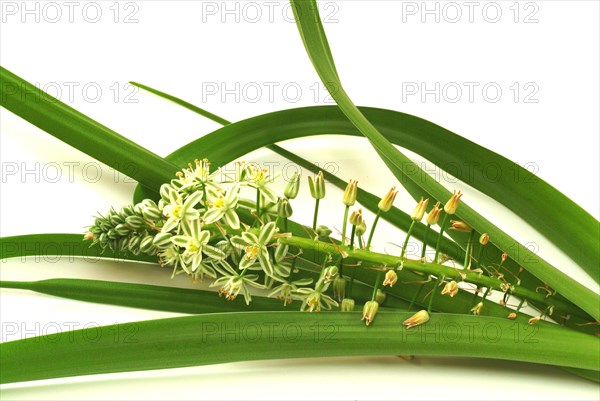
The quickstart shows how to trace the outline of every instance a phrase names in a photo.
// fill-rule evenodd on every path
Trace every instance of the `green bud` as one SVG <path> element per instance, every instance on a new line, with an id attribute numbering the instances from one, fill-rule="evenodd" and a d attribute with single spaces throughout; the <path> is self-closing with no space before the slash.
<path id="1" fill-rule="evenodd" d="M 158 233 L 154 238 L 153 243 L 156 247 L 160 249 L 164 249 L 169 248 L 172 244 L 171 240 L 172 234 L 168 233 Z"/>
<path id="2" fill-rule="evenodd" d="M 289 199 L 295 199 L 298 194 L 300 185 L 300 176 L 298 172 L 294 172 L 287 184 L 284 190 L 284 196 Z"/>
<path id="3" fill-rule="evenodd" d="M 354 299 L 348 298 L 344 298 L 341 303 L 341 311 L 344 312 L 350 312 L 354 311 L 355 303 Z"/>
<path id="4" fill-rule="evenodd" d="M 144 253 L 149 254 L 154 252 L 156 247 L 153 243 L 154 237 L 150 235 L 147 235 L 141 240 L 140 245 L 140 251 Z"/>
<path id="5" fill-rule="evenodd" d="M 162 184 L 160 188 L 160 194 L 161 198 L 167 201 L 170 201 L 170 199 L 176 199 L 177 197 L 177 192 L 174 187 L 170 184 Z"/>
<path id="6" fill-rule="evenodd" d="M 318 225 L 320 226 L 317 226 L 315 231 L 316 231 L 319 238 L 320 239 L 326 239 L 331 235 L 332 231 L 328 227 L 323 225 Z"/>
<path id="7" fill-rule="evenodd" d="M 323 199 L 325 196 L 325 185 L 323 173 L 321 170 L 314 179 L 310 175 L 308 178 L 311 195 L 314 199 Z"/>
<path id="8" fill-rule="evenodd" d="M 117 243 L 118 249 L 120 251 L 124 251 L 128 249 L 129 239 L 130 238 L 124 237 L 123 237 L 119 239 Z"/>
<path id="9" fill-rule="evenodd" d="M 109 219 L 111 224 L 115 225 L 114 226 L 125 223 L 125 221 L 122 217 L 117 214 L 112 214 Z"/>
<path id="10" fill-rule="evenodd" d="M 132 206 L 128 205 L 128 206 L 123 207 L 119 213 L 121 217 L 126 219 L 128 217 L 134 215 L 134 211 Z"/>
<path id="11" fill-rule="evenodd" d="M 126 224 L 135 230 L 139 229 L 145 226 L 145 223 L 143 219 L 138 216 L 132 215 L 133 216 L 129 216 L 124 220 L 126 220 Z"/>
<path id="12" fill-rule="evenodd" d="M 142 210 L 143 206 L 139 203 L 134 206 L 134 213 L 139 216 L 141 216 L 143 215 Z"/>
<path id="13" fill-rule="evenodd" d="M 349 219 L 350 224 L 357 226 L 363 221 L 362 218 L 362 209 L 358 209 L 358 210 L 353 211 L 350 216 Z"/>
<path id="14" fill-rule="evenodd" d="M 288 218 L 292 216 L 293 212 L 292 208 L 287 198 L 281 198 L 278 203 L 278 216 L 282 218 Z"/>
<path id="15" fill-rule="evenodd" d="M 142 214 L 144 218 L 150 220 L 150 221 L 154 221 L 158 220 L 161 216 L 162 215 L 160 211 L 156 205 L 154 206 L 143 206 L 142 209 Z"/>
<path id="16" fill-rule="evenodd" d="M 130 229 L 127 225 L 123 224 L 120 224 L 116 226 L 114 230 L 121 236 L 125 236 L 129 234 L 131 230 Z"/>
<path id="17" fill-rule="evenodd" d="M 355 204 L 357 196 L 358 188 L 357 186 L 358 182 L 357 180 L 350 180 L 345 190 L 343 197 L 343 203 L 347 206 L 352 206 Z"/>
<path id="18" fill-rule="evenodd" d="M 345 295 L 346 286 L 347 282 L 346 278 L 341 276 L 337 276 L 334 280 L 333 285 L 333 290 L 334 296 L 338 301 L 342 301 L 344 299 Z"/>
<path id="19" fill-rule="evenodd" d="M 385 301 L 386 297 L 386 293 L 380 289 L 378 289 L 376 293 L 375 299 L 375 303 L 376 302 L 380 305 Z"/>
<path id="20" fill-rule="evenodd" d="M 129 239 L 128 243 L 128 247 L 129 251 L 136 255 L 140 254 L 140 247 L 141 237 L 137 236 L 134 236 Z"/>
<path id="21" fill-rule="evenodd" d="M 107 234 L 108 238 L 111 239 L 118 239 L 120 237 L 117 231 L 113 229 L 110 229 Z"/>
<path id="22" fill-rule="evenodd" d="M 355 228 L 356 235 L 361 236 L 365 234 L 367 230 L 367 228 L 366 224 L 363 219 L 357 226 L 356 224 L 356 230 Z"/>

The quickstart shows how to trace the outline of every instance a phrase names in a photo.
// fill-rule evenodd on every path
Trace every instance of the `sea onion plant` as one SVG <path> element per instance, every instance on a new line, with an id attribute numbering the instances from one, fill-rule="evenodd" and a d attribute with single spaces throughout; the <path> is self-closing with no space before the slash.
<path id="1" fill-rule="evenodd" d="M 176 367 L 247 360 L 316 356 L 361 355 L 449 355 L 505 359 L 557 365 L 588 379 L 599 381 L 600 359 L 599 296 L 524 247 L 468 205 L 469 193 L 450 192 L 424 173 L 393 145 L 400 145 L 419 154 L 443 168 L 448 160 L 464 157 L 475 166 L 491 160 L 502 166 L 514 166 L 509 160 L 423 119 L 389 110 L 356 107 L 344 91 L 314 1 L 292 1 L 297 25 L 310 59 L 338 106 L 286 110 L 232 123 L 183 100 L 139 83 L 133 84 L 222 124 L 222 128 L 189 144 L 163 159 L 44 93 L 8 70 L 0 68 L 2 106 L 61 140 L 117 169 L 132 160 L 142 167 L 129 174 L 140 183 L 131 204 L 117 206 L 92 218 L 84 234 L 52 234 L 1 238 L 1 259 L 34 254 L 36 248 L 10 245 L 51 242 L 69 245 L 69 252 L 84 256 L 90 254 L 155 263 L 175 275 L 210 281 L 215 292 L 65 278 L 33 282 L 1 281 L 0 287 L 28 290 L 84 301 L 188 313 L 194 316 L 138 322 L 138 343 L 119 343 L 104 335 L 99 342 L 85 341 L 86 330 L 76 331 L 72 337 L 49 342 L 33 338 L 0 344 L 0 384 L 79 375 Z M 539 177 L 534 184 L 507 181 L 493 183 L 461 175 L 460 180 L 493 197 L 531 224 L 574 260 L 598 282 L 600 264 L 598 239 L 586 233 L 598 232 L 599 222 Z M 346 182 L 275 144 L 283 140 L 325 134 L 365 136 L 397 179 L 389 193 L 377 196 L 362 189 L 356 180 Z M 314 173 L 307 178 L 295 176 L 280 194 L 275 188 L 276 176 L 257 165 L 242 161 L 245 154 L 264 146 Z M 213 335 L 224 322 L 233 321 L 273 328 L 271 336 L 225 344 Z M 375 231 L 381 218 L 407 234 L 396 255 L 374 252 L 372 245 L 381 240 Z M 425 341 L 414 333 L 425 328 L 434 334 L 450 324 L 473 328 L 472 335 L 453 344 Z M 324 323 L 336 336 L 335 342 L 315 342 L 305 329 L 292 344 L 278 328 L 290 323 L 304 328 Z M 328 201 L 340 204 L 340 232 L 319 224 L 319 206 Z M 491 325 L 505 332 L 536 332 L 536 341 L 502 337 L 492 347 L 481 328 Z M 405 251 L 410 237 L 422 242 L 421 258 L 411 258 Z M 412 205 L 393 206 L 401 186 L 416 200 Z M 294 210 L 313 210 L 311 221 L 294 221 Z M 345 190 L 342 198 L 336 199 L 326 191 L 329 185 Z M 305 205 L 295 198 L 303 190 L 315 201 Z M 363 219 L 362 208 L 376 214 L 371 225 Z M 434 258 L 425 257 L 427 248 L 433 251 Z M 528 196 L 535 185 L 536 199 Z"/>

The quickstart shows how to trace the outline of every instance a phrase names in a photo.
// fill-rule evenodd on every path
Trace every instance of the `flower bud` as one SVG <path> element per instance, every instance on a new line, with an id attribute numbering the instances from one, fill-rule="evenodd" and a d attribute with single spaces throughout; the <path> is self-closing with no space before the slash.
<path id="1" fill-rule="evenodd" d="M 379 304 L 375 301 L 369 301 L 367 302 L 366 302 L 363 308 L 363 315 L 362 320 L 366 320 L 366 325 L 369 326 L 373 321 L 377 313 L 379 306 Z"/>
<path id="2" fill-rule="evenodd" d="M 134 215 L 134 211 L 132 206 L 128 205 L 126 206 L 124 206 L 119 213 L 121 217 L 126 219 L 127 217 L 132 216 Z"/>
<path id="3" fill-rule="evenodd" d="M 507 317 L 508 319 L 512 320 L 516 319 L 517 315 L 515 312 L 511 312 Z"/>
<path id="4" fill-rule="evenodd" d="M 298 195 L 300 184 L 300 176 L 298 172 L 294 172 L 287 184 L 284 190 L 284 196 L 289 199 L 294 199 Z"/>
<path id="5" fill-rule="evenodd" d="M 316 231 L 319 238 L 319 239 L 324 238 L 322 239 L 326 239 L 331 235 L 332 231 L 327 226 L 323 225 L 318 225 L 320 226 L 317 226 L 315 231 Z"/>
<path id="6" fill-rule="evenodd" d="M 480 315 L 481 311 L 482 310 L 484 305 L 483 302 L 480 302 L 476 305 L 470 310 L 473 314 L 474 315 Z"/>
<path id="7" fill-rule="evenodd" d="M 355 303 L 354 299 L 348 298 L 344 298 L 341 303 L 341 311 L 344 312 L 350 312 L 354 311 Z"/>
<path id="8" fill-rule="evenodd" d="M 313 198 L 318 200 L 325 198 L 325 185 L 323 173 L 321 170 L 314 179 L 310 175 L 308 178 L 311 195 Z"/>
<path id="9" fill-rule="evenodd" d="M 440 215 L 442 208 L 440 208 L 440 204 L 439 200 L 434 206 L 430 212 L 428 214 L 426 219 L 426 223 L 429 225 L 435 225 L 438 223 Z"/>
<path id="10" fill-rule="evenodd" d="M 363 221 L 362 218 L 362 209 L 358 209 L 358 210 L 353 211 L 350 216 L 349 219 L 350 224 L 357 226 Z"/>
<path id="11" fill-rule="evenodd" d="M 508 257 L 508 254 L 505 252 L 503 252 L 501 256 L 501 263 L 504 263 Z"/>
<path id="12" fill-rule="evenodd" d="M 151 253 L 156 250 L 154 249 L 156 248 L 154 244 L 153 243 L 154 237 L 150 235 L 146 235 L 141 241 L 139 245 L 139 248 L 141 252 L 146 253 Z"/>
<path id="13" fill-rule="evenodd" d="M 160 188 L 160 194 L 161 198 L 168 202 L 172 199 L 176 199 L 178 195 L 177 192 L 174 187 L 170 184 L 162 184 Z"/>
<path id="14" fill-rule="evenodd" d="M 157 234 L 154 238 L 153 243 L 157 248 L 161 249 L 165 249 L 171 247 L 172 243 L 171 241 L 172 235 L 173 234 L 167 233 L 162 233 L 162 232 Z"/>
<path id="15" fill-rule="evenodd" d="M 489 240 L 489 235 L 487 233 L 483 233 L 480 237 L 479 239 L 479 243 L 484 246 L 488 244 Z"/>
<path id="16" fill-rule="evenodd" d="M 129 238 L 128 245 L 128 250 L 135 255 L 139 255 L 140 251 L 140 247 L 141 237 L 137 236 L 136 236 Z"/>
<path id="17" fill-rule="evenodd" d="M 429 200 L 430 199 L 423 200 L 423 198 L 422 197 L 413 211 L 411 217 L 413 221 L 419 222 L 423 219 Z"/>
<path id="18" fill-rule="evenodd" d="M 355 204 L 357 196 L 358 189 L 357 187 L 358 181 L 356 180 L 350 180 L 345 190 L 343 197 L 343 203 L 347 206 L 352 206 Z"/>
<path id="19" fill-rule="evenodd" d="M 452 196 L 450 200 L 446 203 L 444 207 L 444 211 L 448 214 L 451 215 L 455 213 L 458 207 L 459 202 L 462 195 L 463 194 L 459 191 L 454 191 Z"/>
<path id="20" fill-rule="evenodd" d="M 331 282 L 337 276 L 338 272 L 338 267 L 334 265 L 326 267 L 323 271 L 322 276 L 324 281 L 327 282 Z"/>
<path id="21" fill-rule="evenodd" d="M 136 230 L 141 228 L 145 225 L 144 221 L 141 217 L 133 215 L 132 216 L 128 216 L 125 220 L 127 225 L 133 229 Z"/>
<path id="22" fill-rule="evenodd" d="M 283 198 L 279 200 L 278 205 L 278 216 L 282 218 L 288 218 L 292 216 L 293 212 L 292 208 L 287 198 Z"/>
<path id="23" fill-rule="evenodd" d="M 470 232 L 473 230 L 472 229 L 468 224 L 463 221 L 454 220 L 450 220 L 451 224 L 450 230 L 454 230 L 464 232 Z"/>
<path id="24" fill-rule="evenodd" d="M 388 193 L 381 199 L 378 205 L 379 210 L 383 212 L 388 212 L 391 208 L 396 197 L 398 193 L 398 190 L 396 190 L 396 187 L 392 187 Z"/>
<path id="25" fill-rule="evenodd" d="M 458 287 L 457 283 L 454 280 L 447 283 L 441 293 L 443 295 L 449 295 L 450 297 L 454 297 L 458 292 Z"/>
<path id="26" fill-rule="evenodd" d="M 367 227 L 365 222 L 362 219 L 358 225 L 356 225 L 356 230 L 355 228 L 356 235 L 361 236 L 365 234 L 367 230 Z"/>
<path id="27" fill-rule="evenodd" d="M 386 297 L 386 293 L 380 289 L 377 289 L 375 298 L 375 302 L 376 302 L 380 305 L 385 301 Z"/>
<path id="28" fill-rule="evenodd" d="M 125 236 L 129 234 L 131 230 L 130 229 L 127 225 L 123 224 L 120 224 L 116 226 L 114 230 L 121 236 Z"/>
<path id="29" fill-rule="evenodd" d="M 390 285 L 388 286 L 393 287 L 396 282 L 398 281 L 398 277 L 396 271 L 394 270 L 389 270 L 386 274 L 383 282 L 383 286 Z"/>
<path id="30" fill-rule="evenodd" d="M 345 293 L 347 281 L 346 278 L 338 275 L 334 280 L 333 285 L 333 290 L 334 298 L 335 298 L 339 301 L 343 300 L 345 296 Z"/>
<path id="31" fill-rule="evenodd" d="M 145 219 L 152 221 L 157 221 L 162 215 L 162 214 L 156 205 L 153 206 L 149 205 L 147 206 L 142 206 L 141 211 L 142 214 Z"/>
<path id="32" fill-rule="evenodd" d="M 125 223 L 125 221 L 122 217 L 117 214 L 111 214 L 113 215 L 109 215 L 109 220 L 111 224 L 115 226 L 121 224 Z M 114 213 L 114 210 L 111 212 Z"/>
<path id="33" fill-rule="evenodd" d="M 425 310 L 421 310 L 403 322 L 403 325 L 407 327 L 407 329 L 426 323 L 430 318 L 429 313 Z"/>

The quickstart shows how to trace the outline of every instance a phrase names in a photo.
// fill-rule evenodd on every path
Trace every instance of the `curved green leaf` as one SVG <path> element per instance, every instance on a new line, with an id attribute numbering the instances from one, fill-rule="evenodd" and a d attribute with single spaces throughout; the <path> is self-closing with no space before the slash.
<path id="1" fill-rule="evenodd" d="M 598 357 L 600 339 L 548 324 L 533 327 L 497 318 L 433 314 L 426 325 L 407 330 L 401 324 L 411 313 L 379 313 L 373 327 L 367 327 L 361 322 L 359 313 L 248 312 L 203 315 L 147 321 L 94 328 L 4 343 L 0 345 L 0 380 L 2 384 L 71 376 L 204 365 L 237 361 L 334 356 L 395 355 L 442 355 L 506 359 L 578 368 L 597 371 L 600 367 Z"/>
<path id="2" fill-rule="evenodd" d="M 450 193 L 440 184 L 428 175 L 420 173 L 420 169 L 407 157 L 392 145 L 372 124 L 353 103 L 341 85 L 321 22 L 315 0 L 299 1 L 291 0 L 296 18 L 296 22 L 306 49 L 315 69 L 331 95 L 346 116 L 371 143 L 382 159 L 401 183 L 408 178 L 438 200 L 446 200 L 450 199 Z M 463 202 L 456 216 L 467 222 L 479 232 L 488 232 L 492 242 L 540 279 L 574 302 L 596 319 L 600 321 L 600 296 L 555 268 L 521 244 L 516 243 L 505 233 Z M 577 251 L 591 254 L 596 263 L 582 266 L 597 280 L 600 267 L 598 261 L 598 244 L 589 238 L 589 232 L 597 232 L 599 225 L 594 218 L 593 223 L 588 226 L 593 230 L 583 232 L 581 226 L 576 226 L 572 237 L 566 238 L 566 242 L 572 242 L 576 238 L 582 237 L 582 242 L 577 246 Z M 537 223 L 535 227 L 547 225 L 552 216 L 556 216 L 561 208 L 553 209 L 549 215 L 542 215 L 545 219 Z M 562 225 L 556 229 L 563 230 Z M 588 243 L 589 247 L 580 245 Z M 585 219 L 582 223 L 590 219 Z"/>

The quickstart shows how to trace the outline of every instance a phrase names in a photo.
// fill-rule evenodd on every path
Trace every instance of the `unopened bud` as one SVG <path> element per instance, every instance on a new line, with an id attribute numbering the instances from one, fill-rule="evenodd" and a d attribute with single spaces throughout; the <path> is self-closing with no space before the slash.
<path id="1" fill-rule="evenodd" d="M 356 180 L 350 180 L 345 190 L 343 197 L 343 203 L 347 206 L 352 206 L 355 204 L 357 196 L 358 190 L 358 186 L 357 188 L 358 181 Z"/>
<path id="2" fill-rule="evenodd" d="M 156 247 L 160 249 L 164 249 L 168 248 L 173 245 L 172 244 L 171 240 L 172 236 L 172 234 L 168 233 L 162 233 L 162 232 L 157 234 L 154 238 L 153 243 Z"/>
<path id="3" fill-rule="evenodd" d="M 150 253 L 154 251 L 156 249 L 154 244 L 153 243 L 154 237 L 150 235 L 146 235 L 141 241 L 139 245 L 140 251 L 144 253 Z"/>
<path id="4" fill-rule="evenodd" d="M 386 293 L 380 289 L 377 289 L 375 299 L 375 301 L 380 305 L 384 303 L 386 298 Z"/>
<path id="5" fill-rule="evenodd" d="M 346 278 L 338 275 L 334 280 L 333 285 L 333 292 L 334 296 L 338 301 L 342 301 L 344 299 L 345 295 L 346 286 L 347 282 Z"/>
<path id="6" fill-rule="evenodd" d="M 480 315 L 480 314 L 482 310 L 484 305 L 483 302 L 480 302 L 477 304 L 470 310 L 473 314 L 474 315 Z"/>
<path id="7" fill-rule="evenodd" d="M 465 221 L 451 220 L 451 227 L 448 229 L 464 232 L 470 232 L 472 231 L 472 227 L 470 227 L 467 223 L 463 222 Z"/>
<path id="8" fill-rule="evenodd" d="M 379 306 L 379 304 L 375 301 L 369 301 L 367 302 L 366 302 L 363 308 L 363 315 L 362 320 L 366 320 L 366 325 L 369 326 L 373 321 L 377 313 Z"/>
<path id="9" fill-rule="evenodd" d="M 438 223 L 440 215 L 442 208 L 440 208 L 440 204 L 439 200 L 434 206 L 427 216 L 426 221 L 428 225 L 435 225 Z"/>
<path id="10" fill-rule="evenodd" d="M 503 252 L 501 256 L 501 263 L 504 263 L 506 260 L 508 256 L 509 255 L 505 252 Z"/>
<path id="11" fill-rule="evenodd" d="M 300 176 L 298 172 L 294 172 L 290 178 L 284 190 L 284 196 L 289 199 L 294 199 L 298 195 L 300 184 Z"/>
<path id="12" fill-rule="evenodd" d="M 323 225 L 318 225 L 320 226 L 317 226 L 315 231 L 320 239 L 326 239 L 331 235 L 332 231 L 328 227 Z"/>
<path id="13" fill-rule="evenodd" d="M 363 221 L 362 218 L 362 209 L 358 209 L 358 210 L 353 211 L 350 216 L 349 219 L 350 224 L 357 226 Z"/>
<path id="14" fill-rule="evenodd" d="M 415 221 L 419 222 L 423 219 L 429 200 L 430 199 L 423 200 L 423 198 L 421 198 L 414 210 L 411 216 L 412 220 Z"/>
<path id="15" fill-rule="evenodd" d="M 138 216 L 133 215 L 131 216 L 127 216 L 125 220 L 127 225 L 131 227 L 133 230 L 142 228 L 145 224 L 143 219 L 142 218 Z"/>
<path id="16" fill-rule="evenodd" d="M 441 294 L 446 295 L 446 294 L 450 296 L 450 297 L 454 297 L 458 292 L 458 287 L 457 283 L 454 280 L 447 283 L 441 293 Z"/>
<path id="17" fill-rule="evenodd" d="M 325 196 L 325 185 L 323 173 L 321 170 L 314 179 L 310 175 L 308 178 L 311 195 L 315 199 L 323 199 Z"/>
<path id="18" fill-rule="evenodd" d="M 421 310 L 403 322 L 403 325 L 407 327 L 407 329 L 426 323 L 430 318 L 429 313 L 425 310 Z"/>
<path id="19" fill-rule="evenodd" d="M 367 228 L 366 224 L 363 219 L 356 227 L 355 232 L 356 230 L 356 235 L 361 236 L 365 234 L 367 230 Z"/>
<path id="20" fill-rule="evenodd" d="M 386 274 L 383 282 L 383 286 L 390 285 L 388 286 L 393 287 L 396 282 L 398 281 L 398 277 L 396 271 L 394 270 L 389 270 Z"/>
<path id="21" fill-rule="evenodd" d="M 455 213 L 458 207 L 459 202 L 462 195 L 463 194 L 459 191 L 454 191 L 452 196 L 444 206 L 444 210 L 447 214 L 451 215 Z"/>
<path id="22" fill-rule="evenodd" d="M 278 216 L 282 218 L 288 218 L 292 216 L 293 212 L 292 208 L 287 198 L 283 198 L 279 200 L 278 207 Z"/>
<path id="23" fill-rule="evenodd" d="M 488 244 L 489 240 L 489 235 L 487 233 L 483 233 L 480 237 L 479 239 L 479 243 L 484 246 Z"/>
<path id="24" fill-rule="evenodd" d="M 381 199 L 378 205 L 379 210 L 383 212 L 388 212 L 392 207 L 395 199 L 398 193 L 398 190 L 396 190 L 396 187 L 392 187 L 388 193 Z"/>
<path id="25" fill-rule="evenodd" d="M 510 313 L 507 317 L 507 318 L 512 320 L 516 319 L 517 315 L 515 312 Z"/>
<path id="26" fill-rule="evenodd" d="M 344 298 L 341 303 L 341 311 L 344 312 L 350 312 L 354 311 L 355 303 L 354 299 L 348 298 Z"/>

